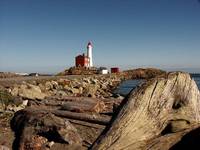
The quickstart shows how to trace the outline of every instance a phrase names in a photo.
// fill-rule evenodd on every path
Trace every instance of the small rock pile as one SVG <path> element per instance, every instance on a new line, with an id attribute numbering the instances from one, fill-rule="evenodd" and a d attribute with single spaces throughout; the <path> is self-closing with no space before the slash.
<path id="1" fill-rule="evenodd" d="M 76 78 L 72 79 L 71 80 L 62 78 L 57 80 L 47 81 L 43 83 L 38 83 L 35 81 L 28 83 L 24 82 L 20 85 L 14 85 L 14 87 L 10 89 L 10 93 L 14 96 L 19 96 L 24 98 L 25 99 L 44 99 L 45 97 L 56 96 L 60 97 L 67 96 L 81 96 L 85 97 L 102 98 L 108 98 L 113 96 L 112 92 L 123 79 L 118 77 L 118 76 L 113 75 L 111 76 L 92 76 L 80 78 Z"/>

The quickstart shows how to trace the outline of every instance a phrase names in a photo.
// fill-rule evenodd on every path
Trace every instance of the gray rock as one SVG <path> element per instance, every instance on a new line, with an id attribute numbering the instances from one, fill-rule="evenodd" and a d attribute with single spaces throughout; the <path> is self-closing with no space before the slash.
<path id="1" fill-rule="evenodd" d="M 22 103 L 22 105 L 27 106 L 28 102 L 28 100 L 24 100 Z"/>
<path id="2" fill-rule="evenodd" d="M 79 87 L 79 94 L 82 94 L 83 92 L 83 87 Z"/>
<path id="3" fill-rule="evenodd" d="M 81 91 L 77 88 L 72 88 L 68 86 L 65 86 L 64 89 L 68 92 L 72 93 L 73 94 L 79 94 L 80 92 Z"/>
<path id="4" fill-rule="evenodd" d="M 95 95 L 97 91 L 97 86 L 95 85 L 89 85 L 85 88 L 84 93 L 84 95 L 90 97 L 97 97 Z"/>
<path id="5" fill-rule="evenodd" d="M 100 84 L 100 88 L 104 90 L 108 88 L 106 83 L 102 83 L 104 84 Z"/>
<path id="6" fill-rule="evenodd" d="M 73 94 L 79 94 L 80 93 L 79 89 L 75 88 L 72 88 L 71 91 Z"/>
<path id="7" fill-rule="evenodd" d="M 44 99 L 46 95 L 47 94 L 42 93 L 40 87 L 38 86 L 33 85 L 29 84 L 25 85 L 23 83 L 20 87 L 19 92 L 19 96 L 30 99 Z"/>
<path id="8" fill-rule="evenodd" d="M 54 141 L 52 141 L 48 143 L 47 146 L 49 148 L 50 148 L 55 144 Z"/>
<path id="9" fill-rule="evenodd" d="M 70 89 L 69 85 L 65 85 L 64 88 L 66 90 L 70 90 L 71 88 Z"/>
<path id="10" fill-rule="evenodd" d="M 56 92 L 57 97 L 58 96 L 62 96 L 60 97 L 65 96 L 69 95 L 65 92 L 60 90 Z"/>
<path id="11" fill-rule="evenodd" d="M 88 78 L 83 78 L 83 81 L 86 83 L 90 83 L 90 79 Z"/>
<path id="12" fill-rule="evenodd" d="M 17 105 L 8 105 L 6 109 L 7 110 L 11 111 L 16 112 L 25 108 L 25 106 L 23 105 L 15 106 Z"/>
<path id="13" fill-rule="evenodd" d="M 51 82 L 49 81 L 48 80 L 45 84 L 45 89 L 48 90 L 52 90 L 53 88 L 53 86 Z"/>
<path id="14" fill-rule="evenodd" d="M 71 81 L 67 79 L 60 79 L 56 82 L 63 87 L 70 84 Z"/>
<path id="15" fill-rule="evenodd" d="M 11 111 L 16 112 L 23 109 L 27 106 L 28 102 L 28 100 L 24 100 L 20 105 L 17 105 L 11 104 L 6 107 L 6 111 L 7 110 Z"/>
<path id="16" fill-rule="evenodd" d="M 92 84 L 97 84 L 98 82 L 98 80 L 96 79 L 92 79 L 91 77 L 90 82 Z"/>
<path id="17" fill-rule="evenodd" d="M 39 86 L 42 92 L 46 91 L 46 89 L 45 85 L 44 85 L 40 83 L 38 86 Z"/>
<path id="18" fill-rule="evenodd" d="M 18 96 L 19 90 L 18 86 L 14 86 L 14 87 L 11 91 L 11 95 L 16 96 Z"/>
<path id="19" fill-rule="evenodd" d="M 58 83 L 55 81 L 51 81 L 51 83 L 53 87 L 53 89 L 58 89 L 59 87 Z"/>

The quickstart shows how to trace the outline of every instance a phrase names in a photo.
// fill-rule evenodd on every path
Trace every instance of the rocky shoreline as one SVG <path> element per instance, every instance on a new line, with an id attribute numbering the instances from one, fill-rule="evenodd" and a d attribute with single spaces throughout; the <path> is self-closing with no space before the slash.
<path id="1" fill-rule="evenodd" d="M 199 111 L 200 95 L 199 90 L 194 80 L 192 80 L 189 74 L 180 72 L 174 72 L 160 75 L 147 81 L 131 92 L 123 100 L 117 99 L 95 98 L 87 97 L 69 96 L 58 98 L 57 96 L 47 97 L 44 99 L 29 99 L 28 106 L 21 110 L 17 111 L 11 121 L 11 127 L 15 134 L 15 139 L 13 145 L 13 149 L 55 150 L 62 149 L 82 150 L 91 149 L 100 149 L 104 150 L 109 149 L 136 149 L 140 150 L 149 149 L 165 149 L 163 150 L 174 149 L 195 148 L 199 147 L 200 109 Z"/>
<path id="2" fill-rule="evenodd" d="M 62 109 L 70 113 L 65 114 L 69 117 L 76 117 L 75 112 L 81 113 L 83 113 L 83 119 L 86 113 L 86 118 L 90 120 L 90 113 L 96 113 L 97 117 L 99 113 L 113 113 L 113 108 L 118 107 L 121 101 L 124 97 L 112 93 L 113 91 L 122 81 L 130 79 L 149 79 L 155 77 L 159 75 L 165 74 L 165 72 L 157 69 L 136 69 L 122 72 L 117 74 L 101 75 L 78 76 L 73 78 L 57 77 L 52 80 L 36 80 L 24 81 L 20 83 L 15 84 L 15 83 L 8 87 L 9 86 L 0 88 L 7 93 L 7 97 L 11 97 L 11 99 L 8 99 L 6 103 L 1 100 L 1 112 L 17 112 L 20 110 L 30 106 L 35 107 L 39 106 L 43 108 L 60 108 L 61 104 L 62 103 Z M 91 135 L 95 137 L 101 133 L 98 131 L 99 134 Z M 75 96 L 79 100 L 74 101 Z M 84 100 L 84 97 L 89 98 Z M 77 131 L 82 133 L 82 130 Z M 64 115 L 58 111 L 59 114 Z M 66 102 L 62 102 L 65 99 Z M 74 102 L 68 102 L 72 100 Z M 69 112 L 74 112 L 72 114 Z M 61 103 L 57 103 L 60 101 Z"/>
<path id="3" fill-rule="evenodd" d="M 130 79 L 149 79 L 162 74 L 166 72 L 156 69 L 137 69 L 135 70 L 130 70 L 122 72 L 117 74 L 101 75 L 94 75 L 83 77 L 79 76 L 78 78 L 68 79 L 63 79 L 63 78 L 52 80 L 41 82 L 43 81 L 34 81 L 34 80 L 28 83 L 24 82 L 22 84 L 16 85 L 15 85 L 9 89 L 9 90 L 13 96 L 18 96 L 32 99 L 39 98 L 37 99 L 42 99 L 46 96 L 79 96 L 89 97 L 106 98 L 112 97 L 112 92 L 122 81 Z M 31 89 L 35 95 L 28 94 L 26 93 L 31 93 Z"/>

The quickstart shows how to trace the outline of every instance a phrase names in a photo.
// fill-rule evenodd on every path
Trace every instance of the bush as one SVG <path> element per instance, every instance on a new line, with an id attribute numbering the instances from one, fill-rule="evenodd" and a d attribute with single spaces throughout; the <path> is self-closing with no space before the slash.
<path id="1" fill-rule="evenodd" d="M 9 104 L 13 104 L 14 103 L 14 99 L 12 95 L 6 91 L 4 91 L 0 90 L 0 107 L 4 109 L 2 110 L 5 110 Z"/>

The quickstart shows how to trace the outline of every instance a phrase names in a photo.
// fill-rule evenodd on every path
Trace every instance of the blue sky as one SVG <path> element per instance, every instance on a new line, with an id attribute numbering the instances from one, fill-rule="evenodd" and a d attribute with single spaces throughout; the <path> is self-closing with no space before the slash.
<path id="1" fill-rule="evenodd" d="M 118 66 L 123 69 L 141 67 L 155 67 L 174 70 L 178 69 L 193 72 L 200 72 L 200 0 L 16 0 L 0 0 L 0 71 L 31 72 L 37 72 L 54 73 L 74 65 L 74 57 L 86 51 L 87 42 L 91 40 L 94 46 L 93 54 L 94 64 L 97 66 Z"/>

